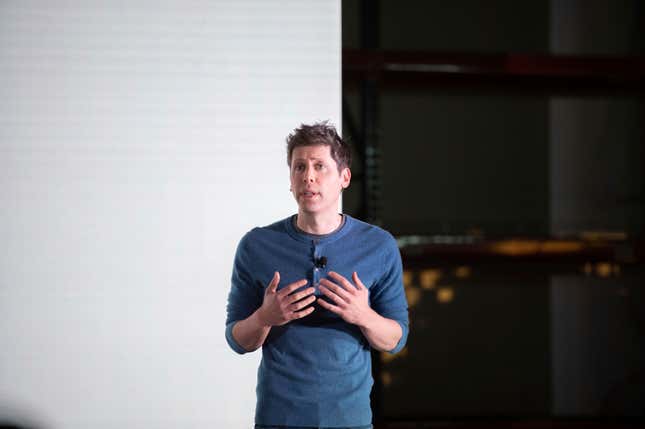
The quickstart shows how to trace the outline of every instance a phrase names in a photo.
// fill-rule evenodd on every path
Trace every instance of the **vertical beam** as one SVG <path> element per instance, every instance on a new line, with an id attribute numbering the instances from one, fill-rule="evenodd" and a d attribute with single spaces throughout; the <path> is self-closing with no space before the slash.
<path id="1" fill-rule="evenodd" d="M 380 209 L 381 192 L 379 179 L 378 126 L 378 81 L 373 73 L 367 73 L 363 79 L 361 86 L 361 98 L 362 150 L 363 174 L 361 200 L 361 217 L 370 223 L 381 224 Z M 375 50 L 379 48 L 379 0 L 361 0 L 361 49 L 366 50 Z M 374 383 L 371 396 L 374 423 L 380 421 L 382 417 L 382 385 L 380 377 L 381 369 L 380 353 L 372 350 L 372 372 L 374 379 Z"/>
<path id="2" fill-rule="evenodd" d="M 361 214 L 364 220 L 377 224 L 381 224 L 380 214 L 381 196 L 379 154 L 378 142 L 379 138 L 378 125 L 379 100 L 378 95 L 378 77 L 368 72 L 361 84 L 361 112 L 363 151 L 363 172 Z M 361 5 L 361 47 L 365 50 L 377 50 L 380 44 L 379 35 L 379 0 L 362 0 Z"/>

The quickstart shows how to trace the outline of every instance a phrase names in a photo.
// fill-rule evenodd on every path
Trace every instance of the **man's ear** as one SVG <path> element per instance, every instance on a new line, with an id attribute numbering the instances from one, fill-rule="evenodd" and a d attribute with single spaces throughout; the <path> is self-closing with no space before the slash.
<path id="1" fill-rule="evenodd" d="M 351 170 L 347 167 L 341 171 L 341 184 L 344 190 L 345 189 L 350 186 L 351 176 Z"/>

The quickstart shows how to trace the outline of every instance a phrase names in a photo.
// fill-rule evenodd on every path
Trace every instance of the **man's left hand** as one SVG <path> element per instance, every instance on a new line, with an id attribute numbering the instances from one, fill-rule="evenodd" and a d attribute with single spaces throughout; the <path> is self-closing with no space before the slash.
<path id="1" fill-rule="evenodd" d="M 326 278 L 320 280 L 320 291 L 331 300 L 331 303 L 323 299 L 317 301 L 322 307 L 337 314 L 346 322 L 360 326 L 366 326 L 369 319 L 375 314 L 369 305 L 369 291 L 364 285 L 355 271 L 352 276 L 353 284 L 340 274 L 333 272 L 327 273 L 333 282 Z"/>

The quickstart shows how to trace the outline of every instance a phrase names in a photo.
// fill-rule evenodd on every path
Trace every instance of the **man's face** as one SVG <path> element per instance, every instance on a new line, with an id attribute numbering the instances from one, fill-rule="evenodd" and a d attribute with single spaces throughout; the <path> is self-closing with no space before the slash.
<path id="1" fill-rule="evenodd" d="M 342 188 L 349 186 L 351 175 L 349 168 L 344 168 L 339 173 L 337 164 L 331 156 L 330 147 L 325 145 L 316 145 L 297 147 L 293 149 L 290 170 L 291 190 L 298 204 L 300 213 L 331 215 L 338 213 L 338 202 Z"/>

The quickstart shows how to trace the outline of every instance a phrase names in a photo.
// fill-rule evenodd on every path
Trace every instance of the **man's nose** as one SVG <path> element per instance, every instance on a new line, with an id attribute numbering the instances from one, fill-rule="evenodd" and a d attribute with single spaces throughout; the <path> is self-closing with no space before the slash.
<path id="1" fill-rule="evenodd" d="M 305 173 L 304 177 L 304 181 L 307 182 L 314 182 L 315 180 L 315 173 L 312 168 L 308 168 Z"/>

